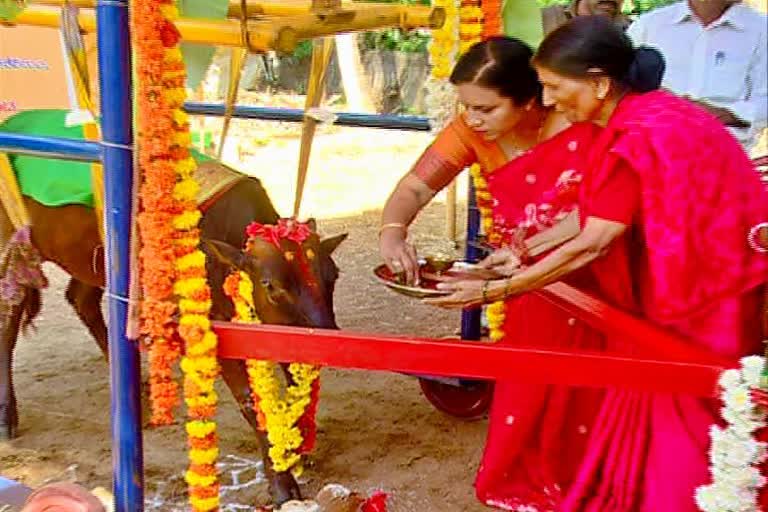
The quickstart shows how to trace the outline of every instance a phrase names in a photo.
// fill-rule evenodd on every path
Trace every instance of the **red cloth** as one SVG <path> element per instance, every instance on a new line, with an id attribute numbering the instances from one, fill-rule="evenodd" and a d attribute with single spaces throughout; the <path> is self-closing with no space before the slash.
<path id="1" fill-rule="evenodd" d="M 551 511 L 561 497 L 561 490 L 570 484 L 582 458 L 593 420 L 599 408 L 603 394 L 601 390 L 517 383 L 511 379 L 497 381 L 490 416 L 489 429 L 485 450 L 475 483 L 477 496 L 483 503 L 507 510 L 528 506 L 537 511 Z M 554 224 L 576 206 L 578 185 L 589 154 L 588 147 L 599 131 L 595 125 L 584 124 L 571 127 L 496 170 L 489 176 L 489 190 L 495 199 L 494 218 L 495 229 L 503 231 L 503 242 L 509 244 L 530 236 Z M 570 318 L 560 309 L 535 295 L 526 295 L 506 302 L 505 337 L 499 344 L 535 347 L 599 349 L 603 346 L 602 336 Z M 594 288 L 588 272 L 570 278 L 568 283 L 589 289 Z"/>
<path id="2" fill-rule="evenodd" d="M 746 236 L 751 226 L 768 218 L 768 197 L 744 151 L 715 118 L 686 101 L 661 91 L 624 97 L 595 146 L 589 172 L 581 189 L 582 218 L 611 214 L 612 205 L 628 200 L 613 183 L 630 169 L 636 175 L 640 197 L 632 231 L 614 243 L 608 254 L 591 265 L 604 297 L 626 309 L 637 310 L 649 320 L 671 330 L 716 353 L 735 358 L 759 351 L 760 343 L 759 323 L 760 289 L 768 275 L 768 258 L 749 249 Z M 579 473 L 558 510 L 564 512 L 693 512 L 697 510 L 693 496 L 697 487 L 708 482 L 709 426 L 720 421 L 716 401 L 685 396 L 609 390 L 596 420 Z M 606 341 L 611 350 L 621 346 L 620 339 Z"/>

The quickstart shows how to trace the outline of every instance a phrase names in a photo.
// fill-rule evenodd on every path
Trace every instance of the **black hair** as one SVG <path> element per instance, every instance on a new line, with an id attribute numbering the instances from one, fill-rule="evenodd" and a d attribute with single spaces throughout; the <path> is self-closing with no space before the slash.
<path id="1" fill-rule="evenodd" d="M 566 76 L 583 78 L 594 75 L 593 70 L 598 70 L 631 90 L 638 92 L 648 92 L 659 88 L 665 69 L 664 57 L 657 50 L 646 47 L 635 48 L 630 39 L 614 22 L 603 16 L 578 16 L 560 27 L 547 36 L 541 44 L 534 58 L 534 63 Z"/>
<path id="2" fill-rule="evenodd" d="M 502 36 L 493 36 L 470 47 L 470 49 L 460 57 L 451 74 L 450 82 L 455 85 L 469 83 L 493 89 L 501 96 L 509 98 L 517 105 L 521 105 L 535 98 L 540 101 L 541 93 L 541 85 L 531 62 L 533 51 L 528 45 L 518 39 Z"/>

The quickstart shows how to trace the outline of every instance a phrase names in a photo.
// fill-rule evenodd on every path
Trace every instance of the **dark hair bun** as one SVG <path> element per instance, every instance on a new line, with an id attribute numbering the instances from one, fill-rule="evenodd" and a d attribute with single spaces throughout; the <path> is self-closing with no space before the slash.
<path id="1" fill-rule="evenodd" d="M 633 90 L 639 92 L 647 92 L 655 90 L 660 87 L 664 74 L 666 65 L 663 56 L 658 50 L 648 47 L 638 47 L 634 52 L 634 57 L 627 72 L 624 82 Z"/>

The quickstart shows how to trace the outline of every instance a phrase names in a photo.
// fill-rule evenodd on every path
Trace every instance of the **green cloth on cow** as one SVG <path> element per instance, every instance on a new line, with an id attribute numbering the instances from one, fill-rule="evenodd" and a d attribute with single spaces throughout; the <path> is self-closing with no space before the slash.
<path id="1" fill-rule="evenodd" d="M 80 204 L 93 208 L 94 199 L 91 181 L 91 165 L 87 163 L 10 154 L 9 158 L 17 177 L 21 193 L 47 206 L 60 206 L 68 204 Z M 83 126 L 65 127 L 65 120 L 68 110 L 51 109 L 49 110 L 31 110 L 21 112 L 0 123 L 0 131 L 39 136 L 49 136 L 84 140 Z M 199 163 L 213 159 L 194 150 L 190 150 L 193 157 Z"/>

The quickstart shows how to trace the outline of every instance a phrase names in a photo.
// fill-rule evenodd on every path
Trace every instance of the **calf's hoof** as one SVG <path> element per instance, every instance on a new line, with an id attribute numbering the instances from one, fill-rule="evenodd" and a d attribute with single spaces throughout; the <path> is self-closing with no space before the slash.
<path id="1" fill-rule="evenodd" d="M 280 472 L 273 475 L 269 481 L 269 490 L 274 504 L 279 507 L 286 502 L 292 500 L 301 500 L 302 498 L 299 487 L 293 475 L 289 472 Z"/>

